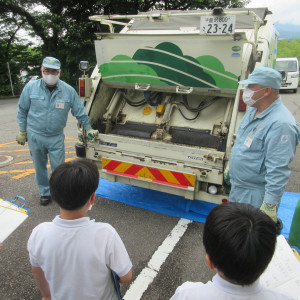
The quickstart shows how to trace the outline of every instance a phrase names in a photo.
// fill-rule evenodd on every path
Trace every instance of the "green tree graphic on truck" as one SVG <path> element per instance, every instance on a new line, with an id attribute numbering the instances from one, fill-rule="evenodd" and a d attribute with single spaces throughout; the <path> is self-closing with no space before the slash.
<path id="1" fill-rule="evenodd" d="M 216 88 L 236 89 L 238 77 L 230 72 L 226 72 L 223 65 L 220 60 L 212 56 L 206 55 L 195 58 L 189 56 L 185 56 L 180 48 L 173 43 L 167 42 L 159 43 L 155 48 L 149 47 L 145 47 L 136 51 L 132 58 L 121 54 L 116 56 L 108 63 L 104 63 L 99 67 L 104 81 L 111 81 L 133 83 L 164 85 L 178 86 Z"/>

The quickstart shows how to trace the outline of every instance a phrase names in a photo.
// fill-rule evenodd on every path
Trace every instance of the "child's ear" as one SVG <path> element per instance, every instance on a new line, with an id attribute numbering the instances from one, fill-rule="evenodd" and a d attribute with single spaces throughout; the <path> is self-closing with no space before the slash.
<path id="1" fill-rule="evenodd" d="M 93 193 L 90 198 L 90 205 L 94 205 L 96 194 L 97 193 Z"/>
<path id="2" fill-rule="evenodd" d="M 207 253 L 205 257 L 207 262 L 207 263 L 210 269 L 213 270 L 215 269 L 215 266 L 214 265 L 210 259 L 209 255 Z"/>

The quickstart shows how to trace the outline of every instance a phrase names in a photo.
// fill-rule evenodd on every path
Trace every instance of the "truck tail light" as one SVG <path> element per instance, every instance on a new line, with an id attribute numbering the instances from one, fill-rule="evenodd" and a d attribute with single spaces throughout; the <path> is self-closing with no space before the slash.
<path id="1" fill-rule="evenodd" d="M 240 90 L 240 94 L 239 101 L 238 110 L 239 112 L 243 112 L 246 111 L 246 105 L 243 100 L 243 90 Z"/>
<path id="2" fill-rule="evenodd" d="M 79 81 L 79 96 L 81 97 L 85 97 L 85 78 L 80 78 Z"/>

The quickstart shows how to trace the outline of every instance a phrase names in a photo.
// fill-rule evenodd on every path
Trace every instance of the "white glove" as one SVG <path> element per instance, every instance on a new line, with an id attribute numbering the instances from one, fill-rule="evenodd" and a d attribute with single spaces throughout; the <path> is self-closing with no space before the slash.
<path id="1" fill-rule="evenodd" d="M 99 133 L 98 130 L 90 129 L 87 131 L 87 135 L 89 139 L 89 140 L 93 140 L 96 136 L 98 136 Z"/>

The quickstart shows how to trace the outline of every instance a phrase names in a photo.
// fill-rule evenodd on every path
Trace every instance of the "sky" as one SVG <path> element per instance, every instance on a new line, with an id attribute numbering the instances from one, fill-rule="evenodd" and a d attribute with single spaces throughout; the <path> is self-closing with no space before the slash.
<path id="1" fill-rule="evenodd" d="M 267 7 L 273 13 L 275 22 L 278 22 L 282 24 L 287 24 L 300 25 L 300 0 L 284 0 L 286 1 L 280 0 L 251 0 L 250 4 L 249 4 L 245 7 Z"/>

